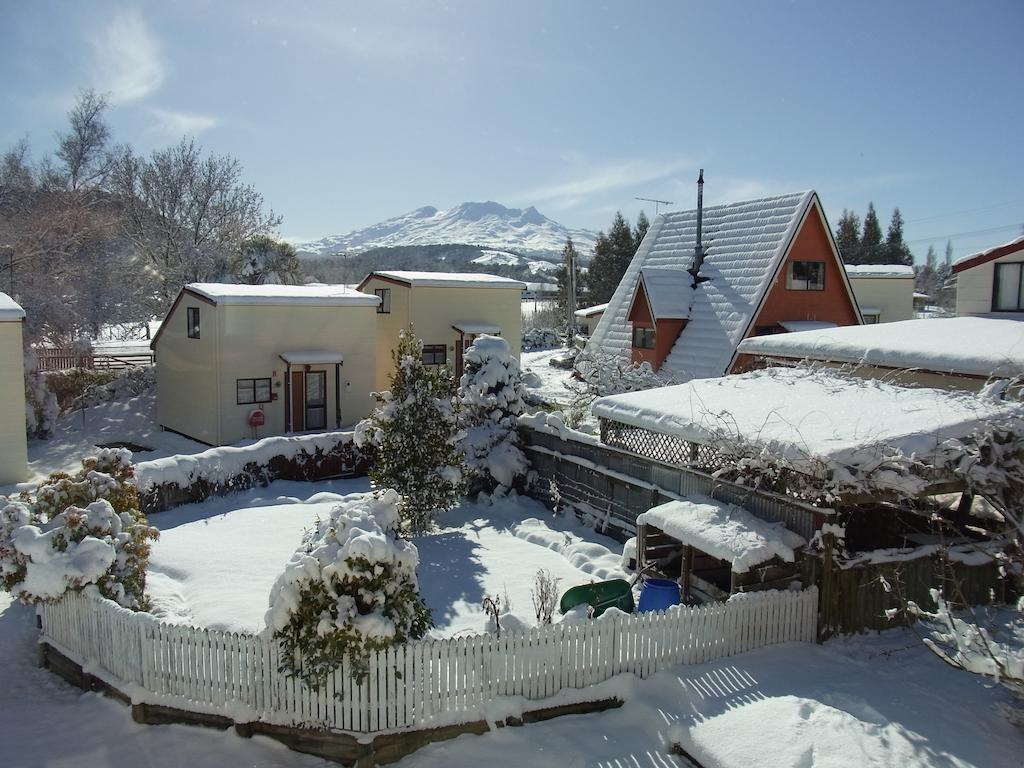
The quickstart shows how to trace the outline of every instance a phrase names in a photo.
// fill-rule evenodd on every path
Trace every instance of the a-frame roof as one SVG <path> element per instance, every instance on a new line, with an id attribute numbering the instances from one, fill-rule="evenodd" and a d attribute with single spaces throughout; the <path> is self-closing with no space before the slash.
<path id="1" fill-rule="evenodd" d="M 730 366 L 738 345 L 756 315 L 808 212 L 821 211 L 815 191 L 804 192 L 704 208 L 702 241 L 707 253 L 700 274 L 709 279 L 692 292 L 687 324 L 659 370 L 677 381 L 722 376 Z M 689 269 L 694 259 L 697 211 L 667 213 L 655 219 L 609 303 L 608 308 L 587 345 L 587 350 L 629 355 L 632 337 L 628 314 L 641 271 L 650 268 Z"/>

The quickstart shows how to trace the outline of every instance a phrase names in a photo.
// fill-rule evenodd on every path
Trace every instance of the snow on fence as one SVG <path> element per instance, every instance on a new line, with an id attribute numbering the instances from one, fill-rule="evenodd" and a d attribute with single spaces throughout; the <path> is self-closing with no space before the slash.
<path id="1" fill-rule="evenodd" d="M 264 486 L 275 480 L 318 480 L 334 477 L 360 476 L 367 472 L 372 456 L 368 449 L 355 446 L 351 430 L 293 436 L 275 436 L 266 438 L 245 446 L 216 447 L 197 454 L 183 454 L 137 463 L 135 467 L 135 476 L 145 513 L 159 512 L 180 504 L 201 501 L 209 497 L 243 490 L 260 485 Z"/>
<path id="2" fill-rule="evenodd" d="M 417 642 L 372 654 L 368 679 L 358 686 L 351 681 L 347 662 L 317 692 L 282 671 L 277 642 L 263 635 L 240 634 L 165 623 L 150 615 L 125 610 L 109 600 L 75 593 L 41 608 L 43 641 L 132 698 L 133 703 L 157 704 L 195 712 L 225 715 L 240 723 L 260 721 L 277 725 L 316 727 L 362 734 L 479 721 L 496 698 L 515 697 L 536 701 L 591 686 L 627 672 L 643 678 L 671 666 L 710 661 L 786 641 L 815 642 L 818 591 L 813 587 L 804 591 L 762 592 L 737 595 L 727 602 L 637 615 L 614 614 L 583 624 L 556 624 L 519 633 L 490 634 Z"/>

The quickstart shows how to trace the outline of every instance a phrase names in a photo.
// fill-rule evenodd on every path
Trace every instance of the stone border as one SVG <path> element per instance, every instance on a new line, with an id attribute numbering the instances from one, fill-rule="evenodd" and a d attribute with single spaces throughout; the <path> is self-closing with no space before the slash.
<path id="1" fill-rule="evenodd" d="M 261 722 L 237 723 L 230 717 L 146 703 L 132 703 L 130 697 L 113 685 L 88 672 L 50 643 L 41 640 L 39 647 L 39 664 L 71 684 L 83 690 L 103 693 L 131 707 L 132 720 L 141 724 L 182 724 L 209 727 L 225 730 L 233 727 L 238 736 L 249 737 L 258 734 L 274 739 L 294 751 L 310 754 L 335 762 L 359 768 L 372 768 L 377 765 L 393 763 L 429 744 L 448 740 L 467 733 L 481 735 L 491 730 L 490 723 L 482 720 L 427 729 L 378 734 L 368 741 L 360 741 L 355 735 L 318 729 L 284 726 Z M 497 727 L 516 727 L 565 715 L 592 713 L 622 706 L 624 702 L 616 697 L 601 700 L 541 708 L 522 713 L 519 717 L 511 716 L 497 722 Z"/>

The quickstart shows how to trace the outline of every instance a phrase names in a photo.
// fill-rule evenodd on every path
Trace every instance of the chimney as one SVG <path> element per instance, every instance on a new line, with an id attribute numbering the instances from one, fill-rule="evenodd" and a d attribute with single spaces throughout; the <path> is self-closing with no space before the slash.
<path id="1" fill-rule="evenodd" d="M 694 251 L 694 259 L 693 264 L 688 271 L 693 276 L 693 288 L 695 288 L 701 283 L 709 279 L 699 274 L 705 258 L 705 250 L 702 244 L 703 188 L 704 183 L 703 176 L 703 169 L 700 169 L 699 177 L 697 183 L 698 188 L 697 201 L 697 217 L 696 240 Z"/>

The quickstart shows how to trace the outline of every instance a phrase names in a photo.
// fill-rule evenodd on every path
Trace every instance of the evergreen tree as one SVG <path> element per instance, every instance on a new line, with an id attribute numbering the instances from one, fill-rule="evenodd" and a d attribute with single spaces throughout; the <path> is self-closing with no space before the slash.
<path id="1" fill-rule="evenodd" d="M 523 381 L 518 362 L 511 354 L 508 343 L 500 337 L 483 335 L 465 351 L 465 370 L 458 389 L 460 439 L 471 486 L 490 492 L 499 487 L 509 489 L 526 474 L 529 464 L 519 445 L 518 418 L 525 410 Z"/>
<path id="2" fill-rule="evenodd" d="M 404 527 L 412 534 L 424 533 L 432 528 L 436 514 L 454 507 L 464 492 L 463 466 L 460 453 L 456 447 L 456 420 L 453 376 L 450 368 L 424 365 L 422 358 L 423 341 L 417 339 L 411 327 L 400 333 L 399 345 L 393 354 L 396 369 L 390 378 L 390 391 L 376 394 L 380 406 L 356 427 L 357 444 L 369 443 L 377 448 L 371 478 L 377 488 L 394 488 L 402 495 L 401 514 Z"/>
<path id="3" fill-rule="evenodd" d="M 646 234 L 649 228 L 649 221 L 644 211 L 641 211 L 634 227 L 634 244 L 633 248 L 634 252 L 638 249 Z"/>
<path id="4" fill-rule="evenodd" d="M 882 244 L 882 233 L 880 225 L 873 203 L 869 202 L 867 212 L 864 219 L 859 251 L 859 260 L 853 263 L 868 264 L 878 264 L 885 263 L 886 254 Z"/>
<path id="5" fill-rule="evenodd" d="M 230 270 L 234 279 L 240 283 L 251 284 L 302 284 L 302 267 L 294 247 L 289 243 L 277 240 L 267 235 L 256 235 L 247 239 L 241 244 L 239 253 L 232 259 Z"/>
<path id="6" fill-rule="evenodd" d="M 903 220 L 898 206 L 893 212 L 887 234 L 885 246 L 887 263 L 913 266 L 913 256 L 903 239 Z"/>
<path id="7" fill-rule="evenodd" d="M 862 263 L 858 260 L 860 253 L 860 221 L 858 216 L 852 211 L 844 209 L 837 226 L 835 236 L 837 248 L 844 263 L 853 264 Z"/>
<path id="8" fill-rule="evenodd" d="M 933 246 L 929 245 L 924 264 L 915 267 L 915 290 L 927 294 L 931 297 L 935 296 L 939 281 L 939 277 L 936 266 L 937 262 L 937 257 Z"/>

